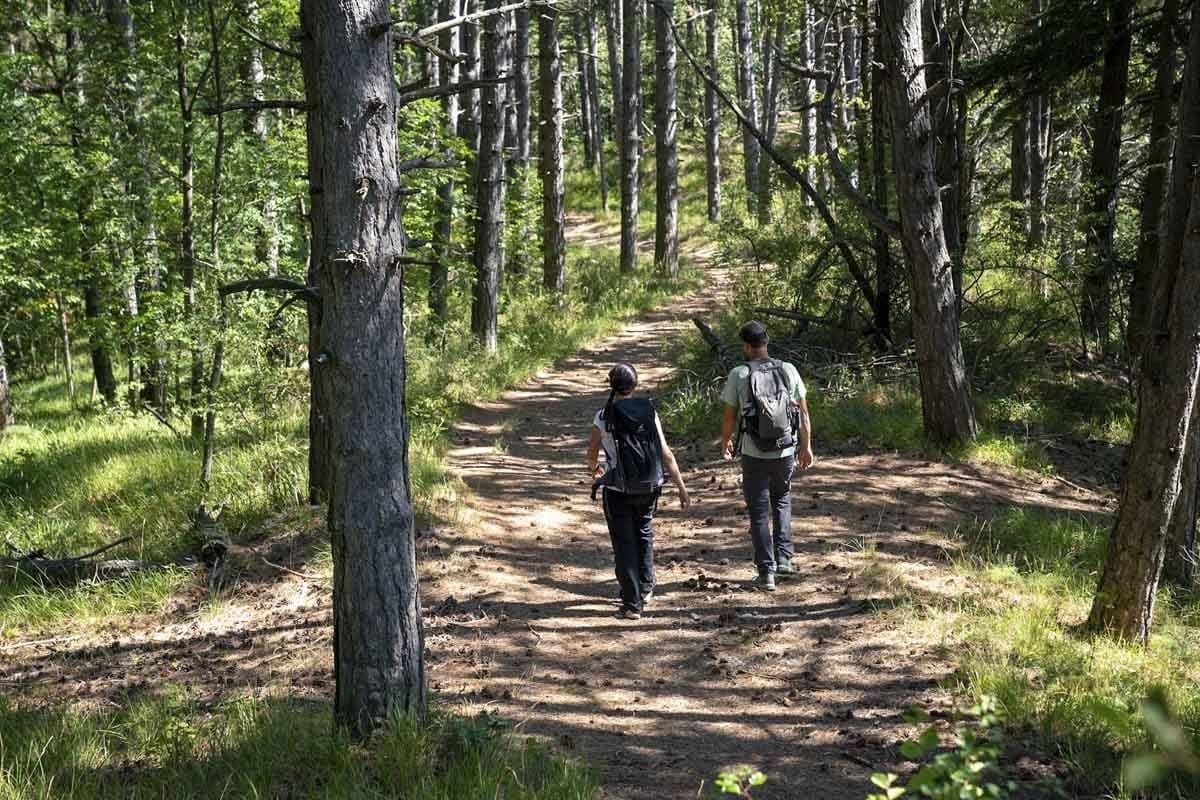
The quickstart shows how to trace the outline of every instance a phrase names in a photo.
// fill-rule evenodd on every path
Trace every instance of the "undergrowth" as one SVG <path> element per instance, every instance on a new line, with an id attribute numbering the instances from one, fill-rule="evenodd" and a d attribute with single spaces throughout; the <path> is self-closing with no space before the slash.
<path id="1" fill-rule="evenodd" d="M 1068 514 L 1050 510 L 1009 509 L 990 520 L 950 534 L 960 547 L 951 567 L 969 588 L 964 594 L 950 595 L 924 591 L 874 553 L 864 553 L 865 572 L 891 571 L 885 579 L 899 602 L 889 604 L 908 638 L 929 642 L 956 665 L 947 686 L 973 699 L 995 698 L 1010 727 L 1027 745 L 1067 763 L 1076 796 L 1119 799 L 1196 797 L 1200 781 L 1179 776 L 1148 794 L 1126 791 L 1121 770 L 1123 758 L 1148 746 L 1149 738 L 1141 712 L 1142 702 L 1160 691 L 1190 737 L 1200 736 L 1200 633 L 1195 624 L 1200 614 L 1196 599 L 1161 590 L 1152 640 L 1146 648 L 1084 631 L 1112 521 L 1105 515 Z"/>
<path id="2" fill-rule="evenodd" d="M 335 730 L 327 707 L 285 701 L 238 698 L 207 707 L 176 686 L 155 694 L 138 696 L 118 710 L 24 709 L 0 698 L 0 800 L 96 800 L 119 797 L 131 800 L 294 797 L 403 799 L 408 800 L 588 800 L 599 789 L 594 773 L 580 764 L 552 755 L 547 748 L 487 716 L 469 720 L 435 713 L 421 722 L 397 715 L 382 732 L 363 745 L 355 745 Z"/>

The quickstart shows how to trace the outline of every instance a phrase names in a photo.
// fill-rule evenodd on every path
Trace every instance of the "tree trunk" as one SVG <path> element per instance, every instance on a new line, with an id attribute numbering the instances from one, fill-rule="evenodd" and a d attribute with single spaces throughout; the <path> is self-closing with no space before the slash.
<path id="1" fill-rule="evenodd" d="M 450 262 L 452 258 L 452 244 L 455 190 L 455 182 L 451 179 L 445 179 L 438 185 L 432 239 L 434 262 L 430 272 L 428 304 L 434 318 L 443 322 L 448 319 L 447 294 Z M 456 135 L 459 121 L 459 94 L 449 93 L 441 99 L 446 128 L 445 134 L 448 139 Z M 446 85 L 459 81 L 458 65 L 456 61 L 444 58 L 439 60 L 439 82 Z M 438 34 L 438 45 L 448 54 L 457 55 L 459 35 L 452 27 Z M 447 21 L 459 17 L 460 0 L 439 0 L 439 21 Z M 523 138 L 529 138 L 527 129 Z"/>
<path id="2" fill-rule="evenodd" d="M 883 70 L 872 65 L 869 72 L 870 78 L 871 153 L 873 184 L 873 201 L 884 214 L 888 214 L 889 200 L 889 186 L 886 155 L 886 117 L 887 111 L 883 80 Z M 873 321 L 877 346 L 884 350 L 893 346 L 894 339 L 891 327 L 891 300 L 894 278 L 888 236 L 876 227 L 873 233 L 873 243 L 875 270 L 875 295 L 872 303 Z M 862 45 L 867 49 L 868 41 L 864 36 Z M 876 21 L 879 13 L 876 9 Z"/>
<path id="3" fill-rule="evenodd" d="M 767 29 L 764 50 L 764 79 L 762 109 L 763 133 L 773 145 L 777 135 L 779 116 L 779 94 L 782 81 L 782 71 L 781 62 L 775 53 L 775 48 L 782 48 L 787 32 L 782 14 L 775 27 Z M 768 225 L 771 221 L 773 197 L 772 192 L 772 160 L 761 154 L 758 163 L 758 196 L 756 201 L 757 219 L 760 225 Z"/>
<path id="4" fill-rule="evenodd" d="M 946 246 L 941 199 L 937 179 L 931 112 L 925 101 L 926 86 L 920 0 L 902 0 L 881 4 L 881 44 L 887 71 L 886 88 L 891 119 L 892 140 L 902 244 L 911 268 L 911 301 L 921 389 L 924 426 L 928 438 L 938 446 L 956 446 L 975 439 L 976 423 L 959 337 L 958 314 L 950 254 Z"/>
<path id="5" fill-rule="evenodd" d="M 528 166 L 530 157 L 530 138 L 532 105 L 529 54 L 530 30 L 530 11 L 526 9 L 519 9 L 514 12 L 515 34 L 513 41 L 512 55 L 513 89 L 511 103 L 515 111 L 515 128 L 511 151 L 511 165 L 515 174 Z M 534 13 L 541 14 L 540 8 Z"/>
<path id="6" fill-rule="evenodd" d="M 673 279 L 679 275 L 679 246 L 678 233 L 679 199 L 677 138 L 676 55 L 672 26 L 674 0 L 662 0 L 654 10 L 655 26 L 655 83 L 654 102 L 656 189 L 656 219 L 655 266 L 660 275 Z"/>
<path id="7" fill-rule="evenodd" d="M 642 0 L 623 0 L 623 27 L 622 38 L 623 44 L 621 134 L 621 216 L 620 239 L 620 272 L 631 273 L 636 271 L 639 198 L 640 138 L 639 120 L 641 99 L 641 49 L 643 6 Z"/>
<path id="8" fill-rule="evenodd" d="M 500 279 L 504 263 L 504 235 L 506 219 L 505 161 L 503 155 L 503 129 L 506 86 L 498 82 L 483 89 L 483 106 L 481 110 L 480 141 L 475 173 L 476 214 L 473 261 L 476 273 L 472 311 L 472 332 L 488 353 L 495 352 L 498 347 L 498 323 Z M 487 80 L 495 80 L 509 75 L 505 58 L 505 41 L 507 20 L 504 14 L 495 14 L 484 19 L 482 77 Z M 499 8 L 499 0 L 488 0 L 487 8 Z"/>
<path id="9" fill-rule="evenodd" d="M 1188 431 L 1180 480 L 1180 491 L 1171 515 L 1168 534 L 1168 549 L 1164 559 L 1163 577 L 1171 583 L 1186 590 L 1194 588 L 1197 575 L 1198 548 L 1197 543 L 1197 524 L 1200 511 L 1200 396 L 1194 403 Z"/>
<path id="10" fill-rule="evenodd" d="M 1151 286 L 1158 259 L 1158 232 L 1162 220 L 1163 204 L 1171 150 L 1171 129 L 1178 44 L 1175 33 L 1179 12 L 1179 0 L 1165 0 L 1156 39 L 1159 49 L 1157 61 L 1152 118 L 1149 133 L 1148 166 L 1144 178 L 1137 252 L 1130 292 L 1128 338 L 1131 355 L 1135 362 L 1148 334 L 1145 329 Z"/>
<path id="11" fill-rule="evenodd" d="M 560 13 L 554 6 L 548 6 L 538 12 L 539 85 L 540 105 L 540 166 L 542 185 L 542 224 L 543 284 L 546 289 L 561 295 L 565 289 L 565 238 L 563 148 L 563 110 L 558 26 Z M 585 93 L 581 98 L 581 105 L 587 106 Z"/>
<path id="12" fill-rule="evenodd" d="M 706 66 L 712 82 L 705 82 L 705 97 L 704 101 L 707 205 L 708 220 L 715 222 L 720 219 L 721 202 L 720 137 L 719 131 L 720 125 L 716 93 L 713 84 L 719 82 L 718 73 L 719 58 L 717 29 L 718 31 L 719 0 L 709 0 L 708 13 L 705 20 Z"/>
<path id="13" fill-rule="evenodd" d="M 573 19 L 572 32 L 575 46 L 578 81 L 579 122 L 584 154 L 584 166 L 590 171 L 595 168 L 597 143 L 594 137 L 595 127 L 592 118 L 592 109 L 590 98 L 594 91 L 590 83 L 591 77 L 587 66 L 588 58 L 583 29 L 585 22 L 583 14 L 576 14 Z"/>
<path id="14" fill-rule="evenodd" d="M 1030 148 L 1029 225 L 1029 250 L 1036 254 L 1045 247 L 1048 229 L 1047 210 L 1049 184 L 1048 180 L 1051 156 L 1051 96 L 1048 91 L 1036 94 L 1029 100 L 1030 118 Z M 1033 0 L 1040 14 L 1041 0 Z"/>
<path id="15" fill-rule="evenodd" d="M 1126 99 L 1132 38 L 1131 17 L 1135 0 L 1109 0 L 1109 16 L 1098 111 L 1095 120 L 1090 180 L 1093 187 L 1086 217 L 1087 272 L 1084 276 L 1081 308 L 1086 335 L 1097 354 L 1108 354 L 1112 316 L 1111 282 L 1116 270 L 1114 248 L 1114 238 L 1119 188 L 1123 111 Z"/>
<path id="16" fill-rule="evenodd" d="M 64 374 L 66 380 L 69 404 L 74 407 L 76 399 L 76 393 L 71 346 L 71 340 L 69 332 L 65 301 L 62 293 L 56 293 L 58 331 L 64 354 Z"/>
<path id="17" fill-rule="evenodd" d="M 400 214 L 402 200 L 396 162 L 397 114 L 392 32 L 371 33 L 375 23 L 390 16 L 389 4 L 381 0 L 303 0 L 302 11 L 304 81 L 308 107 L 309 151 L 322 159 L 310 167 L 312 179 L 320 181 L 312 212 L 320 238 L 314 238 L 313 262 L 320 262 L 322 364 L 313 364 L 315 378 L 328 388 L 336 462 L 328 518 L 333 554 L 335 719 L 356 738 L 366 738 L 395 712 L 423 714 L 426 708 L 423 643 L 407 457 L 408 427 L 405 404 L 405 346 L 402 271 L 395 265 L 406 249 Z"/>
<path id="18" fill-rule="evenodd" d="M 3 339 L 0 337 L 0 442 L 2 442 L 8 426 L 12 418 L 12 407 L 8 374 L 7 369 Z"/>
<path id="19" fill-rule="evenodd" d="M 480 148 L 481 102 L 483 89 L 470 89 L 462 94 L 462 108 L 459 118 L 459 135 L 467 144 L 472 153 L 477 154 Z M 461 36 L 460 53 L 463 60 L 460 65 L 462 81 L 467 82 L 480 79 L 482 58 L 480 28 L 476 22 L 459 26 L 458 30 Z M 479 10 L 480 0 L 462 0 L 462 9 L 464 14 L 473 13 Z"/>
<path id="20" fill-rule="evenodd" d="M 1193 15 L 1183 86 L 1179 103 L 1179 121 L 1163 237 L 1146 330 L 1154 332 L 1147 338 L 1138 390 L 1138 411 L 1116 523 L 1110 537 L 1106 561 L 1089 620 L 1090 628 L 1145 643 L 1149 637 L 1155 599 L 1181 483 L 1194 414 L 1200 363 L 1200 247 L 1200 177 L 1193 167 L 1200 155 L 1200 16 Z"/>
<path id="21" fill-rule="evenodd" d="M 105 332 L 102 328 L 105 316 L 105 311 L 98 272 L 92 272 L 88 284 L 84 289 L 85 315 L 89 323 L 89 344 L 93 374 L 98 390 L 106 403 L 111 404 L 116 401 L 117 387 L 111 356 L 108 349 Z"/>
<path id="22" fill-rule="evenodd" d="M 1011 170 L 1009 194 L 1017 220 L 1018 227 L 1027 238 L 1029 234 L 1029 221 L 1026 208 L 1030 198 L 1031 171 L 1030 154 L 1030 118 L 1028 104 L 1015 106 L 1011 129 L 1010 160 Z"/>
<path id="23" fill-rule="evenodd" d="M 617 146 L 619 162 L 624 140 L 621 127 L 621 117 L 624 105 L 622 98 L 623 86 L 622 64 L 623 58 L 623 0 L 603 0 L 607 6 L 605 19 L 606 31 L 607 59 L 609 64 L 612 105 L 610 117 L 612 138 Z"/>
<path id="24" fill-rule="evenodd" d="M 952 277 L 956 301 L 960 309 L 962 301 L 962 267 L 966 232 L 964 187 L 962 179 L 965 141 L 964 131 L 966 110 L 965 99 L 961 91 L 947 91 L 931 103 L 937 183 L 941 190 L 944 234 L 952 265 Z M 950 34 L 945 0 L 926 0 L 926 10 L 923 22 L 929 26 L 925 29 L 926 76 L 927 86 L 950 81 L 959 76 L 959 58 L 955 40 Z"/>
<path id="25" fill-rule="evenodd" d="M 801 121 L 804 180 L 811 186 L 815 183 L 815 168 L 818 145 L 817 112 L 813 90 L 814 82 L 810 79 L 800 79 L 799 101 L 801 108 Z M 804 67 L 809 70 L 816 69 L 814 29 L 814 13 L 810 3 L 804 3 L 803 24 L 800 34 L 801 58 Z M 806 205 L 810 205 L 811 201 L 806 195 L 804 201 Z"/>
<path id="26" fill-rule="evenodd" d="M 749 0 L 735 0 L 734 40 L 737 66 L 737 88 L 739 102 L 746 117 L 755 127 L 761 128 L 757 104 L 754 74 L 755 55 L 753 51 L 753 42 L 750 19 Z M 753 216 L 755 209 L 755 202 L 758 192 L 758 160 L 760 156 L 758 142 L 750 132 L 743 126 L 742 134 L 744 175 L 748 211 Z"/>
<path id="27" fill-rule="evenodd" d="M 593 141 L 595 145 L 598 174 L 598 185 L 602 210 L 606 212 L 608 208 L 607 167 L 604 144 L 605 140 L 601 115 L 599 76 L 597 64 L 598 56 L 596 25 L 593 0 L 587 0 L 586 12 L 581 22 L 584 27 L 586 49 L 585 70 L 588 75 L 588 101 L 593 128 Z"/>

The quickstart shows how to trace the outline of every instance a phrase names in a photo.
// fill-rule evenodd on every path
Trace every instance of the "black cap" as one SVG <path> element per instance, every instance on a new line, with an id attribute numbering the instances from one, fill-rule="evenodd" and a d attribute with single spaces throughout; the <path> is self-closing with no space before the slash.
<path id="1" fill-rule="evenodd" d="M 759 347 L 768 343 L 769 338 L 765 327 L 762 323 L 755 320 L 752 320 L 745 323 L 739 330 L 739 338 L 745 343 L 754 347 Z"/>

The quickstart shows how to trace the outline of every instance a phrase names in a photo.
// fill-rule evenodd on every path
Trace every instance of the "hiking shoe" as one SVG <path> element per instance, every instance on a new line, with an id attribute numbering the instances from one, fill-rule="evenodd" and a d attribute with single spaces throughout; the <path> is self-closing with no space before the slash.
<path id="1" fill-rule="evenodd" d="M 649 591 L 644 591 L 642 594 L 642 599 L 643 605 L 649 603 L 652 599 L 654 594 L 654 590 L 650 589 Z"/>
<path id="2" fill-rule="evenodd" d="M 639 620 L 641 617 L 641 613 L 630 609 L 623 609 L 617 614 L 618 618 L 629 620 Z"/>
<path id="3" fill-rule="evenodd" d="M 775 573 L 771 572 L 760 573 L 755 579 L 754 584 L 755 588 L 770 592 L 776 591 Z"/>
<path id="4" fill-rule="evenodd" d="M 796 571 L 790 559 L 786 558 L 779 558 L 776 562 L 776 573 L 780 575 L 790 575 L 795 574 Z"/>

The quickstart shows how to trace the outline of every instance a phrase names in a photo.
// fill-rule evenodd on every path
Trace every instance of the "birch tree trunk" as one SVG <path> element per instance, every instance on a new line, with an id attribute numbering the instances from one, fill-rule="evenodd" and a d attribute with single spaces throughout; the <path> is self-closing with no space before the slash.
<path id="1" fill-rule="evenodd" d="M 1194 167 L 1200 157 L 1200 17 L 1193 14 L 1183 86 L 1180 97 L 1178 134 L 1175 144 L 1167 215 L 1146 329 L 1154 332 L 1146 341 L 1138 390 L 1138 412 L 1116 521 L 1109 540 L 1107 555 L 1089 620 L 1090 628 L 1145 643 L 1149 637 L 1157 590 L 1167 548 L 1171 522 L 1179 498 L 1200 373 L 1200 257 L 1200 175 Z"/>
<path id="2" fill-rule="evenodd" d="M 622 40 L 623 44 L 621 133 L 621 217 L 620 240 L 620 272 L 631 273 L 636 270 L 639 199 L 640 135 L 639 119 L 641 100 L 641 53 L 642 21 L 644 4 L 642 0 L 623 0 L 622 16 L 623 22 Z"/>
<path id="3" fill-rule="evenodd" d="M 74 375 L 71 339 L 68 324 L 65 299 L 60 291 L 56 296 L 57 319 L 59 336 L 64 355 L 64 374 L 66 382 L 69 404 L 74 407 L 76 400 L 76 389 Z"/>
<path id="4" fill-rule="evenodd" d="M 607 58 L 609 65 L 612 106 L 610 118 L 612 123 L 611 133 L 618 150 L 618 162 L 623 142 L 621 120 L 624 104 L 622 99 L 623 85 L 622 63 L 623 59 L 623 0 L 603 0 L 606 5 L 606 14 L 605 18 L 606 32 Z"/>
<path id="5" fill-rule="evenodd" d="M 0 442 L 4 440 L 5 433 L 12 417 L 12 406 L 3 339 L 0 337 Z"/>
<path id="6" fill-rule="evenodd" d="M 804 157 L 804 179 L 811 186 L 815 183 L 815 165 L 818 147 L 817 113 L 813 90 L 813 81 L 807 78 L 799 81 L 799 101 L 802 109 L 801 113 L 802 145 Z M 814 16 L 811 4 L 805 2 L 803 14 L 803 28 L 800 34 L 801 53 L 803 66 L 810 71 L 816 68 L 814 45 Z M 804 200 L 805 206 L 812 204 L 806 193 Z"/>
<path id="7" fill-rule="evenodd" d="M 655 22 L 655 82 L 654 105 L 656 186 L 656 209 L 655 267 L 659 274 L 672 279 L 679 275 L 679 243 L 678 239 L 679 189 L 677 140 L 676 52 L 672 26 L 674 0 L 661 0 L 653 11 Z"/>
<path id="8" fill-rule="evenodd" d="M 719 131 L 720 123 L 717 100 L 714 84 L 719 83 L 718 72 L 719 59 L 717 30 L 720 5 L 719 0 L 709 0 L 708 11 L 705 20 L 706 65 L 711 81 L 705 81 L 705 95 L 704 100 L 707 208 L 708 220 L 715 222 L 720 219 L 721 203 L 720 135 Z"/>
<path id="9" fill-rule="evenodd" d="M 892 141 L 902 244 L 911 268 L 911 301 L 921 389 L 924 427 L 929 440 L 941 447 L 959 445 L 975 439 L 976 423 L 959 337 L 958 316 L 950 253 L 946 246 L 941 199 L 939 190 L 930 109 L 924 101 L 927 89 L 922 31 L 921 0 L 898 0 L 881 4 L 881 45 L 887 71 L 886 88 L 891 121 Z"/>
<path id="10" fill-rule="evenodd" d="M 505 84 L 495 83 L 483 89 L 479 147 L 475 173 L 475 190 L 476 212 L 473 261 L 476 273 L 472 311 L 472 332 L 488 353 L 498 349 L 498 322 L 500 279 L 505 260 L 506 187 L 505 182 L 505 160 L 503 156 Z M 496 80 L 508 75 L 509 67 L 505 59 L 506 15 L 495 14 L 486 18 L 484 27 L 482 77 L 487 80 Z M 488 0 L 487 8 L 499 8 L 499 0 Z"/>
<path id="11" fill-rule="evenodd" d="M 397 264 L 405 249 L 396 158 L 397 110 L 391 30 L 372 34 L 373 25 L 391 13 L 385 0 L 302 0 L 304 78 L 308 109 L 310 151 L 321 158 L 310 169 L 319 238 L 314 238 L 313 262 L 320 262 L 322 359 L 312 369 L 330 394 L 335 465 L 328 520 L 333 552 L 335 719 L 356 738 L 366 738 L 395 712 L 423 714 L 426 708 L 423 643 L 408 474 L 402 269 Z"/>
<path id="12" fill-rule="evenodd" d="M 1101 85 L 1095 124 L 1090 174 L 1092 189 L 1086 215 L 1086 244 L 1087 254 L 1081 307 L 1085 332 L 1097 355 L 1109 352 L 1112 313 L 1111 282 L 1116 270 L 1113 251 L 1118 197 L 1124 108 L 1126 100 L 1132 39 L 1131 18 L 1135 0 L 1109 0 L 1109 16 Z"/>
<path id="13" fill-rule="evenodd" d="M 542 185 L 542 221 L 543 287 L 560 295 L 565 291 L 565 229 L 563 155 L 563 109 L 559 39 L 559 12 L 555 7 L 549 6 L 538 11 L 539 88 L 540 102 L 540 166 Z M 586 92 L 581 98 L 581 105 L 587 106 Z"/>

